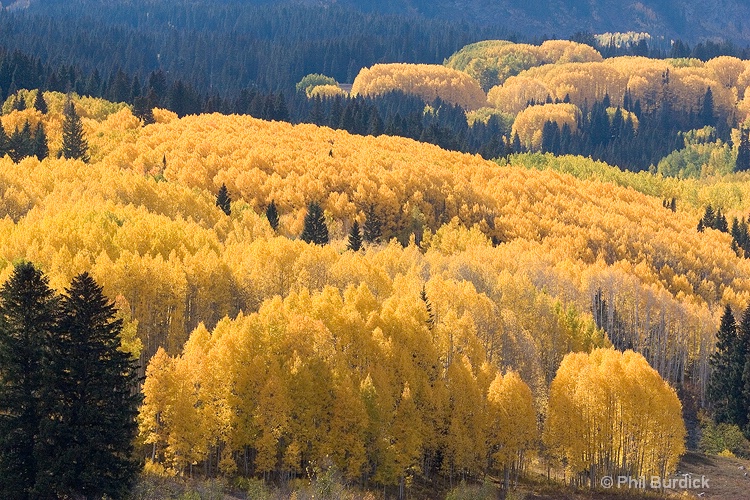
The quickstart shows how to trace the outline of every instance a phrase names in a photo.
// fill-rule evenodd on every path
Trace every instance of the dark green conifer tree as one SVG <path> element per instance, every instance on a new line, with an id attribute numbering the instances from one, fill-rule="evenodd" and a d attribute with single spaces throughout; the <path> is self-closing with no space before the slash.
<path id="1" fill-rule="evenodd" d="M 350 230 L 348 237 L 348 241 L 347 248 L 355 252 L 359 251 L 362 246 L 362 236 L 360 228 L 358 221 L 355 220 Z"/>
<path id="2" fill-rule="evenodd" d="M 720 329 L 717 333 L 716 353 L 712 354 L 709 361 L 712 371 L 709 379 L 708 394 L 715 420 L 720 423 L 736 424 L 742 429 L 746 429 L 748 414 L 748 408 L 745 404 L 743 375 L 748 357 L 748 346 L 743 344 L 742 340 L 750 341 L 750 310 L 746 310 L 739 329 L 730 308 L 727 304 L 721 319 Z"/>
<path id="3" fill-rule="evenodd" d="M 273 107 L 274 110 L 273 115 L 273 120 L 284 121 L 289 121 L 290 117 L 288 106 L 287 106 L 285 97 L 283 92 L 279 92 L 275 100 Z"/>
<path id="4" fill-rule="evenodd" d="M 714 225 L 714 229 L 718 230 L 725 233 L 729 231 L 727 221 L 725 216 L 720 209 L 718 209 L 715 216 Z"/>
<path id="5" fill-rule="evenodd" d="M 329 235 L 322 208 L 315 202 L 311 202 L 308 206 L 308 210 L 304 220 L 303 231 L 300 236 L 303 241 L 320 245 L 328 244 L 329 240 Z"/>
<path id="6" fill-rule="evenodd" d="M 8 153 L 9 147 L 9 138 L 3 127 L 0 122 L 0 158 L 4 157 Z"/>
<path id="7" fill-rule="evenodd" d="M 35 147 L 28 120 L 20 131 L 16 128 L 8 141 L 8 153 L 12 160 L 17 163 L 26 157 L 34 154 Z"/>
<path id="8" fill-rule="evenodd" d="M 740 172 L 750 170 L 750 130 L 741 127 L 740 132 L 740 142 L 738 146 L 738 151 L 735 168 L 735 171 Z"/>
<path id="9" fill-rule="evenodd" d="M 133 114 L 139 119 L 143 122 L 144 126 L 155 123 L 155 119 L 153 113 L 152 106 L 147 97 L 139 96 L 134 98 L 133 105 Z"/>
<path id="10" fill-rule="evenodd" d="M 429 330 L 433 330 L 435 326 L 436 320 L 431 304 L 427 295 L 424 283 L 421 291 L 419 296 L 424 303 L 426 308 L 427 314 L 427 318 L 426 323 L 429 329 Z"/>
<path id="11" fill-rule="evenodd" d="M 513 137 L 511 143 L 511 147 L 512 153 L 522 153 L 524 148 L 523 147 L 520 141 L 520 138 L 517 132 L 512 135 L 514 136 Z"/>
<path id="12" fill-rule="evenodd" d="M 323 111 L 322 100 L 320 96 L 316 95 L 312 100 L 312 106 L 308 116 L 308 122 L 313 124 L 320 125 L 324 124 L 324 116 Z"/>
<path id="13" fill-rule="evenodd" d="M 701 125 L 708 126 L 714 126 L 716 123 L 714 108 L 714 101 L 712 91 L 710 87 L 708 87 L 705 94 L 703 98 L 701 110 L 700 115 Z"/>
<path id="14" fill-rule="evenodd" d="M 49 153 L 48 143 L 47 139 L 42 123 L 40 122 L 37 127 L 34 137 L 34 154 L 40 161 L 48 157 Z"/>
<path id="15" fill-rule="evenodd" d="M 734 422 L 744 433 L 746 437 L 750 436 L 750 333 L 750 306 L 744 312 L 741 321 L 737 328 L 737 338 L 734 352 L 731 358 L 733 366 L 733 374 L 739 381 L 739 389 L 736 391 L 732 391 L 733 399 L 732 404 L 730 408 L 735 414 Z"/>
<path id="16" fill-rule="evenodd" d="M 269 204 L 266 209 L 266 216 L 269 224 L 274 231 L 277 231 L 279 223 L 279 217 L 276 205 L 273 199 Z"/>
<path id="17" fill-rule="evenodd" d="M 543 125 L 541 151 L 547 153 L 560 154 L 560 149 L 561 135 L 559 127 L 557 123 L 553 121 L 548 121 Z"/>
<path id="18" fill-rule="evenodd" d="M 63 143 L 61 152 L 61 156 L 68 159 L 79 159 L 87 163 L 90 158 L 88 152 L 88 145 L 84 135 L 82 123 L 80 117 L 75 110 L 75 106 L 69 97 L 64 107 L 63 135 Z"/>
<path id="19" fill-rule="evenodd" d="M 374 136 L 378 136 L 384 134 L 384 125 L 380 114 L 376 108 L 373 108 L 371 112 L 369 117 L 367 135 Z"/>
<path id="20" fill-rule="evenodd" d="M 47 114 L 48 110 L 48 107 L 42 91 L 40 88 L 37 92 L 34 103 L 34 108 L 44 114 Z"/>
<path id="21" fill-rule="evenodd" d="M 12 109 L 18 111 L 24 111 L 26 108 L 26 104 L 25 99 L 21 98 L 20 95 L 16 95 L 15 98 Z"/>
<path id="22" fill-rule="evenodd" d="M 363 225 L 364 240 L 369 243 L 378 243 L 382 234 L 382 224 L 379 217 L 376 212 L 374 204 L 370 204 L 365 211 L 365 221 Z"/>
<path id="23" fill-rule="evenodd" d="M 702 220 L 703 226 L 706 228 L 714 228 L 716 220 L 716 214 L 712 206 L 710 204 L 706 206 Z"/>
<path id="24" fill-rule="evenodd" d="M 41 395 L 46 371 L 45 354 L 49 340 L 57 328 L 59 299 L 49 287 L 47 279 L 31 264 L 25 262 L 17 265 L 10 277 L 0 290 L 0 498 L 17 499 L 22 500 L 35 497 L 34 491 L 38 470 L 36 449 L 42 412 Z"/>
<path id="25" fill-rule="evenodd" d="M 222 184 L 217 194 L 215 204 L 227 215 L 231 215 L 231 201 L 232 201 L 225 184 Z"/>
<path id="26" fill-rule="evenodd" d="M 128 354 L 119 350 L 122 320 L 115 318 L 115 307 L 105 296 L 102 289 L 87 272 L 74 278 L 60 302 L 60 321 L 57 333 L 50 338 L 46 381 L 42 390 L 45 416 L 41 421 L 37 451 L 38 470 L 36 492 L 45 498 L 122 498 L 135 478 L 139 465 L 132 457 L 133 443 L 137 430 L 136 415 L 140 398 L 135 390 L 137 386 L 137 366 Z"/>

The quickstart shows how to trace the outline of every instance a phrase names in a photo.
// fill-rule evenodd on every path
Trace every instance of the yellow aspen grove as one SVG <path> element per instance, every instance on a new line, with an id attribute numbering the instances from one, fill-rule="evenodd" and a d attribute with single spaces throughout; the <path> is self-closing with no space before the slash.
<path id="1" fill-rule="evenodd" d="M 626 90 L 633 102 L 639 100 L 643 110 L 648 112 L 658 108 L 665 101 L 674 108 L 687 112 L 700 108 L 700 104 L 708 89 L 712 91 L 715 111 L 723 119 L 729 121 L 738 102 L 743 98 L 750 79 L 745 63 L 735 58 L 721 56 L 704 63 L 700 61 L 675 59 L 660 60 L 633 56 L 622 56 L 604 60 L 535 65 L 513 74 L 517 79 L 508 78 L 488 90 L 488 102 L 503 112 L 518 113 L 524 95 L 535 96 L 534 101 L 539 102 L 539 96 L 544 88 L 551 100 L 570 102 L 580 107 L 589 106 L 607 96 L 614 105 L 622 105 Z"/>
<path id="2" fill-rule="evenodd" d="M 552 97 L 553 91 L 542 82 L 536 79 L 522 76 L 512 76 L 505 80 L 504 84 L 493 87 L 488 94 L 488 103 L 503 112 L 515 115 L 526 108 L 531 101 L 539 103 L 544 102 L 548 96 Z"/>
<path id="3" fill-rule="evenodd" d="M 549 407 L 544 432 L 544 443 L 579 482 L 587 482 L 594 487 L 602 476 L 656 476 L 664 478 L 673 473 L 685 448 L 684 443 L 686 432 L 679 400 L 674 389 L 668 385 L 640 354 L 630 351 L 622 352 L 611 349 L 596 349 L 589 353 L 572 353 L 564 358 L 550 388 Z"/>
<path id="4" fill-rule="evenodd" d="M 338 96 L 343 96 L 347 94 L 337 85 L 318 85 L 313 87 L 312 87 L 307 90 L 307 95 L 310 99 L 317 97 L 324 98 L 328 98 Z"/>
<path id="5" fill-rule="evenodd" d="M 464 72 L 437 65 L 394 63 L 390 64 L 377 64 L 369 68 L 363 68 L 354 80 L 351 95 L 378 95 L 397 90 L 417 95 L 430 102 L 438 98 L 450 103 L 459 105 L 469 111 L 483 107 L 486 102 L 486 95 L 477 82 L 470 76 Z"/>
<path id="6" fill-rule="evenodd" d="M 547 40 L 539 46 L 527 44 L 518 44 L 502 40 L 488 40 L 467 45 L 447 59 L 445 66 L 466 72 L 481 84 L 482 88 L 487 90 L 494 86 L 504 83 L 507 79 L 535 66 L 560 63 L 602 61 L 602 56 L 595 49 L 587 45 L 565 40 Z"/>
<path id="7" fill-rule="evenodd" d="M 690 390 L 697 399 L 704 397 L 719 315 L 725 303 L 740 309 L 750 300 L 750 262 L 732 249 L 732 236 L 715 229 L 696 230 L 707 204 L 740 219 L 750 211 L 750 186 L 744 173 L 682 180 L 648 172 L 631 173 L 582 157 L 516 153 L 496 162 L 399 137 L 354 135 L 331 128 L 216 114 L 183 117 L 156 108 L 155 123 L 143 126 L 125 105 L 74 97 L 88 135 L 91 163 L 54 158 L 65 96 L 47 92 L 50 111 L 38 119 L 50 130 L 50 156 L 43 160 L 0 158 L 0 283 L 11 275 L 14 261 L 29 260 L 49 275 L 50 286 L 61 291 L 75 274 L 89 270 L 128 321 L 126 349 L 139 354 L 145 374 L 140 422 L 142 453 L 156 469 L 184 475 L 263 477 L 276 483 L 299 478 L 322 464 L 331 464 L 345 480 L 386 489 L 387 495 L 420 481 L 472 479 L 509 470 L 509 482 L 534 452 L 535 414 L 546 415 L 544 442 L 579 482 L 622 466 L 657 475 L 671 471 L 683 447 L 678 402 L 670 386 Z M 625 59 L 582 63 L 629 67 L 644 80 L 640 96 L 653 91 L 649 78 L 670 67 L 670 89 L 696 97 L 709 82 L 717 102 L 733 90 L 717 84 L 702 63 L 647 63 Z M 573 102 L 531 106 L 519 111 L 514 128 L 532 146 L 546 119 L 575 128 L 580 109 Z M 591 96 L 606 91 L 610 81 L 554 73 L 573 63 L 558 63 L 554 71 L 540 65 L 506 81 L 507 85 L 549 71 L 549 82 L 580 83 Z M 329 245 L 311 245 L 299 238 L 310 201 L 319 203 L 331 235 Z M 354 220 L 379 233 L 355 252 L 347 248 L 347 236 Z M 215 205 L 217 190 L 224 184 L 232 196 L 230 216 Z M 265 214 L 273 200 L 279 225 L 273 230 Z M 696 141 L 711 135 L 708 129 L 685 136 Z M 29 109 L 1 116 L 12 123 Z M 599 351 L 610 346 L 640 352 Z M 663 202 L 675 198 L 674 210 Z M 607 427 L 596 426 L 603 414 Z"/>
<path id="8" fill-rule="evenodd" d="M 538 149 L 541 144 L 542 138 L 542 130 L 546 122 L 551 121 L 556 123 L 561 130 L 566 125 L 571 128 L 572 133 L 576 131 L 581 111 L 576 105 L 567 103 L 559 103 L 557 104 L 547 104 L 536 106 L 531 106 L 519 113 L 513 124 L 512 133 L 518 135 L 522 143 L 529 149 Z"/>

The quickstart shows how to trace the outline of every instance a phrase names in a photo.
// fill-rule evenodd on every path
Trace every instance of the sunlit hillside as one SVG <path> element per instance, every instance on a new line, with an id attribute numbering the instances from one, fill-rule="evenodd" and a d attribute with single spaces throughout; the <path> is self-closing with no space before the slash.
<path id="1" fill-rule="evenodd" d="M 526 401 L 525 383 L 536 414 L 546 415 L 550 384 L 566 354 L 614 345 L 639 351 L 666 381 L 702 399 L 719 316 L 725 303 L 741 309 L 750 301 L 750 264 L 732 250 L 729 235 L 711 229 L 696 231 L 704 203 L 717 201 L 725 190 L 734 193 L 726 213 L 742 215 L 750 208 L 743 176 L 727 177 L 714 182 L 667 180 L 651 174 L 625 174 L 577 157 L 520 156 L 498 163 L 401 138 L 357 136 L 323 127 L 263 121 L 246 116 L 201 115 L 182 118 L 157 108 L 154 124 L 143 126 L 127 107 L 90 99 L 77 100 L 91 154 L 91 163 L 53 158 L 61 145 L 62 95 L 48 92 L 49 114 L 28 109 L 1 116 L 5 130 L 42 121 L 52 150 L 48 159 L 0 160 L 0 264 L 5 278 L 20 258 L 37 263 L 59 290 L 81 271 L 89 271 L 119 307 L 128 327 L 127 345 L 148 367 L 141 431 L 156 466 L 182 473 L 199 462 L 209 471 L 302 474 L 301 465 L 330 457 L 348 478 L 365 477 L 379 484 L 398 484 L 419 468 L 479 476 L 489 443 L 507 438 L 484 434 L 493 411 L 473 412 L 506 396 Z M 321 203 L 332 240 L 328 245 L 311 245 L 299 239 L 309 202 Z M 353 223 L 368 223 L 366 214 L 381 221 L 379 239 L 357 252 L 347 249 L 347 236 Z M 645 472 L 670 472 L 676 459 L 661 452 L 633 466 Z M 216 194 L 224 184 L 232 200 L 230 216 L 215 205 Z M 281 217 L 277 232 L 269 225 L 264 212 L 273 200 Z M 671 389 L 654 389 L 654 398 L 671 398 Z M 645 371 L 648 365 L 625 358 L 623 364 Z M 663 206 L 667 197 L 676 197 L 676 212 Z M 528 441 L 537 440 L 537 425 L 530 425 Z M 516 460 L 497 457 L 496 466 Z"/>

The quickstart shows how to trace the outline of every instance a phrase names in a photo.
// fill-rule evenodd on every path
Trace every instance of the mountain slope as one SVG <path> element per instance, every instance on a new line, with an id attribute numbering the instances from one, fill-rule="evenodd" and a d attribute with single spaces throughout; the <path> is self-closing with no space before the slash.
<path id="1" fill-rule="evenodd" d="M 578 31 L 605 32 L 645 31 L 655 36 L 664 36 L 667 40 L 677 38 L 693 42 L 705 39 L 727 39 L 743 45 L 750 42 L 750 25 L 740 22 L 750 16 L 750 4 L 735 0 L 719 0 L 710 6 L 698 0 L 645 0 L 641 1 L 597 0 L 470 0 L 466 1 L 450 0 L 392 0 L 378 4 L 368 0 L 344 0 L 343 3 L 360 8 L 403 13 L 417 12 L 425 16 L 488 23 L 502 23 L 528 36 L 555 35 L 559 37 L 566 37 Z"/>

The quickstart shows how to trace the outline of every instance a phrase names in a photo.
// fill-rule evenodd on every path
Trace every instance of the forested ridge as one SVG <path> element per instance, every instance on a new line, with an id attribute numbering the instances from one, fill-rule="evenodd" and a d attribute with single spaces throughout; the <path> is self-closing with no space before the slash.
<path id="1" fill-rule="evenodd" d="M 96 69 L 103 77 L 119 70 L 143 77 L 159 68 L 173 79 L 188 82 L 200 92 L 230 94 L 253 85 L 269 91 L 288 90 L 304 75 L 310 73 L 326 73 L 343 82 L 351 82 L 361 68 L 380 62 L 407 62 L 438 63 L 464 45 L 473 41 L 507 35 L 504 29 L 435 20 L 421 20 L 392 15 L 367 14 L 337 6 L 321 7 L 290 3 L 250 5 L 243 2 L 142 2 L 135 9 L 131 2 L 34 2 L 28 10 L 0 12 L 0 46 L 33 54 L 52 65 L 74 65 L 89 73 Z"/>

